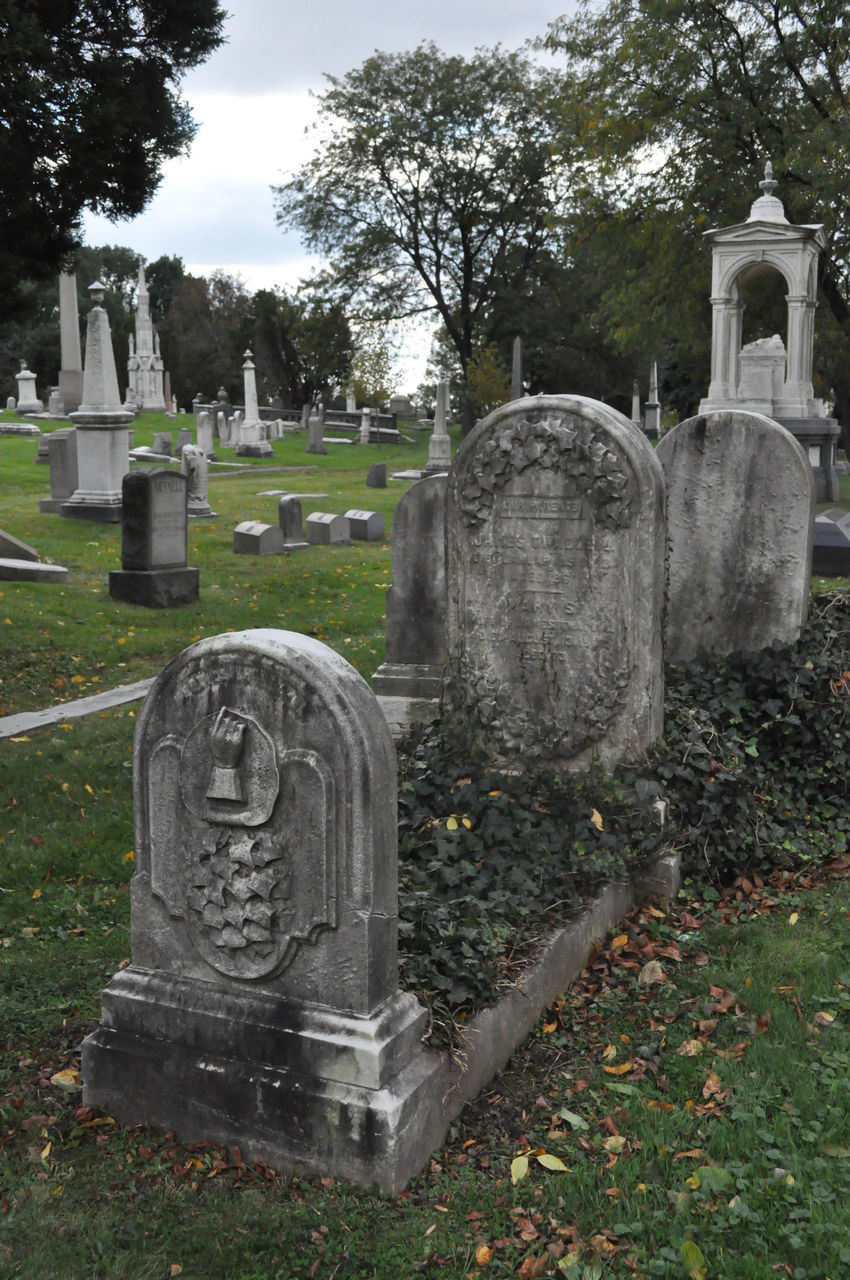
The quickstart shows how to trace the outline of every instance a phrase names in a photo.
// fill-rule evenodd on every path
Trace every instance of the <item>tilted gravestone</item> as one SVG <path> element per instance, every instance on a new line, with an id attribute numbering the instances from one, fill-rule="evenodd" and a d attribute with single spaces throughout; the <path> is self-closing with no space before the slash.
<path id="1" fill-rule="evenodd" d="M 156 454 L 164 456 L 170 456 L 172 452 L 172 436 L 170 432 L 157 432 L 154 437 L 152 451 Z"/>
<path id="2" fill-rule="evenodd" d="M 350 535 L 353 540 L 380 541 L 384 535 L 384 521 L 382 513 L 361 509 L 350 509 L 344 514 L 349 523 Z"/>
<path id="3" fill-rule="evenodd" d="M 668 590 L 665 648 L 669 662 L 687 661 L 704 654 L 722 655 L 735 650 L 756 650 L 797 639 L 806 616 L 810 583 L 815 494 L 812 469 L 801 446 L 786 428 L 760 414 L 731 410 L 708 413 L 686 420 L 664 435 L 656 450 L 663 467 L 667 492 Z"/>
<path id="4" fill-rule="evenodd" d="M 445 512 L 447 476 L 443 473 L 423 478 L 403 494 L 397 505 L 392 521 L 392 585 L 386 593 L 385 660 L 372 677 L 372 688 L 379 695 L 404 697 L 433 698 L 439 695 L 446 640 Z"/>
<path id="5" fill-rule="evenodd" d="M 122 485 L 122 569 L 109 572 L 109 594 L 114 599 L 150 607 L 163 608 L 192 603 L 199 598 L 199 569 L 187 566 L 187 533 L 188 525 L 186 477 L 163 467 L 141 468 L 125 476 Z"/>
<path id="6" fill-rule="evenodd" d="M 664 569 L 663 476 L 651 446 L 625 417 L 600 402 L 576 396 L 542 396 L 510 402 L 490 415 L 463 441 L 449 475 L 446 522 L 448 603 L 444 720 L 462 725 L 482 742 L 494 763 L 530 765 L 552 770 L 584 768 L 596 757 L 606 769 L 621 759 L 637 758 L 661 731 L 663 695 L 661 628 Z"/>
<path id="7" fill-rule="evenodd" d="M 291 495 L 284 495 L 279 499 L 278 514 L 279 525 L 283 541 L 283 551 L 292 551 L 306 548 L 308 544 L 304 536 L 302 510 L 300 499 Z"/>
<path id="8" fill-rule="evenodd" d="M 414 997 L 397 989 L 397 787 L 395 750 L 382 712 L 364 680 L 345 660 L 317 641 L 290 632 L 258 630 L 206 638 L 180 654 L 160 675 L 140 711 L 134 751 L 135 869 L 131 894 L 132 961 L 103 991 L 101 1026 L 82 1045 L 84 1100 L 126 1123 L 152 1122 L 186 1139 L 238 1144 L 243 1157 L 309 1175 L 328 1174 L 397 1190 L 425 1161 L 438 1056 L 424 1054 L 419 1042 L 428 1018 Z"/>
<path id="9" fill-rule="evenodd" d="M 386 462 L 380 462 L 371 465 L 367 474 L 366 483 L 367 487 L 378 488 L 387 488 L 387 466 Z"/>

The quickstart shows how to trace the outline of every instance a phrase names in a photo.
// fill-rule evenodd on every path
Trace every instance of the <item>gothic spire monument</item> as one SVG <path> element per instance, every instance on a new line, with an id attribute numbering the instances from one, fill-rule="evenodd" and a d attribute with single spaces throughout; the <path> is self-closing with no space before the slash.
<path id="1" fill-rule="evenodd" d="M 166 407 L 164 395 L 164 367 L 160 352 L 159 338 L 154 329 L 150 313 L 150 304 L 143 263 L 139 262 L 135 323 L 135 341 L 130 337 L 130 353 L 128 361 L 128 401 L 142 410 L 164 411 Z"/>

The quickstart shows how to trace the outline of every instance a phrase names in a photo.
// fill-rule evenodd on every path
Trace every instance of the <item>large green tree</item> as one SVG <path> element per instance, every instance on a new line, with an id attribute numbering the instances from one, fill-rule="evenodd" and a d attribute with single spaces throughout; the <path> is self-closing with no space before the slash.
<path id="1" fill-rule="evenodd" d="M 178 95 L 182 74 L 204 61 L 221 42 L 225 13 L 216 0 L 0 0 L 0 289 L 7 315 L 20 296 L 23 283 L 56 274 L 76 243 L 82 210 L 87 207 L 113 218 L 131 217 L 141 212 L 159 184 L 163 161 L 186 151 L 195 131 L 190 111 Z"/>
<path id="2" fill-rule="evenodd" d="M 564 57 L 563 120 L 558 134 L 559 150 L 582 194 L 583 224 L 609 274 L 596 312 L 623 349 L 655 347 L 666 358 L 683 405 L 708 388 L 710 254 L 699 241 L 702 230 L 745 220 L 766 160 L 772 161 L 789 221 L 825 224 L 829 243 L 821 262 L 816 372 L 821 393 L 833 387 L 846 431 L 850 424 L 850 190 L 845 175 L 850 135 L 850 25 L 846 3 L 831 0 L 610 0 L 604 5 L 584 1 L 577 15 L 553 23 L 545 43 Z M 755 298 L 754 309 L 764 306 L 766 323 L 773 314 L 769 300 Z"/>
<path id="3" fill-rule="evenodd" d="M 298 407 L 320 395 L 326 400 L 348 381 L 354 349 L 352 334 L 342 307 L 338 303 L 315 297 L 301 290 L 293 296 L 277 289 L 258 291 L 253 298 L 251 312 L 251 344 L 257 369 L 258 390 L 267 397 L 279 397 L 284 407 Z"/>
<path id="4" fill-rule="evenodd" d="M 377 53 L 342 78 L 328 77 L 330 87 L 318 99 L 319 146 L 313 158 L 276 193 L 279 224 L 301 230 L 309 248 L 325 256 L 330 264 L 327 280 L 356 319 L 387 321 L 429 312 L 443 326 L 464 374 L 475 354 L 514 329 L 508 300 L 523 298 L 536 261 L 554 241 L 552 215 L 558 204 L 558 178 L 549 144 L 561 112 L 552 76 L 522 53 L 480 49 L 469 59 L 444 54 L 431 42 L 403 54 Z"/>

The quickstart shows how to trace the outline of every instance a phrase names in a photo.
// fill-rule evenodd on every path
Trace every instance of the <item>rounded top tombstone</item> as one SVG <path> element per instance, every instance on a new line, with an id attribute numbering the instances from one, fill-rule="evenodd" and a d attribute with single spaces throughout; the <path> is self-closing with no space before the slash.
<path id="1" fill-rule="evenodd" d="M 622 758 L 639 754 L 660 731 L 662 714 L 661 621 L 664 564 L 663 476 L 651 445 L 626 417 L 600 402 L 578 396 L 539 396 L 516 400 L 490 414 L 462 443 L 450 471 L 446 514 L 448 611 L 446 700 L 458 720 L 473 728 L 496 763 L 524 763 L 557 770 L 583 768 L 597 757 L 607 767 Z"/>

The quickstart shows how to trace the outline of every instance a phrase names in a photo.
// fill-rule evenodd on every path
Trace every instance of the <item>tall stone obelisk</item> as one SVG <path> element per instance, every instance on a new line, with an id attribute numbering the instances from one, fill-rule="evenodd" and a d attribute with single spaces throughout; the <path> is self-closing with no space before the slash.
<path id="1" fill-rule="evenodd" d="M 88 316 L 82 404 L 70 418 L 77 430 L 78 487 L 68 501 L 61 506 L 60 514 L 67 517 L 110 523 L 119 522 L 122 514 L 122 479 L 129 469 L 129 426 L 134 416 L 121 405 L 108 315 L 102 305 L 106 286 L 98 282 L 88 287 L 93 304 Z"/>
<path id="2" fill-rule="evenodd" d="M 428 461 L 425 468 L 426 475 L 448 472 L 451 464 L 451 443 L 447 428 L 449 405 L 449 381 L 442 381 L 437 384 L 434 428 L 429 443 Z"/>
<path id="3" fill-rule="evenodd" d="M 64 415 L 68 415 L 79 409 L 83 393 L 83 377 L 76 279 L 73 274 L 61 273 L 59 277 L 59 307 L 61 366 L 58 376 L 59 393 L 62 401 Z"/>

